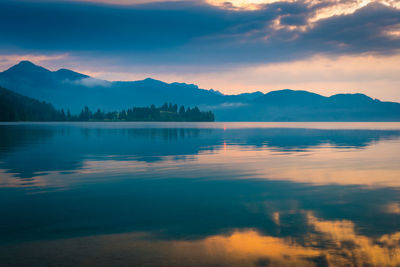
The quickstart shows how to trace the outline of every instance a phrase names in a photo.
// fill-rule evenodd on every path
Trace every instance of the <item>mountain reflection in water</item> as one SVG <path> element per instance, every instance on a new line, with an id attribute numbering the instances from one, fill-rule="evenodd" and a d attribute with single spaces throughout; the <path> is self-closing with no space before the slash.
<path id="1" fill-rule="evenodd" d="M 176 266 L 205 266 L 399 266 L 400 259 L 400 125 L 392 124 L 387 128 L 378 123 L 376 127 L 339 129 L 319 126 L 290 128 L 286 125 L 217 124 L 136 124 L 14 124 L 0 125 L 0 211 L 3 215 L 0 224 L 0 265 L 11 266 L 26 265 L 75 266 L 79 265 L 106 266 L 115 265 Z"/>

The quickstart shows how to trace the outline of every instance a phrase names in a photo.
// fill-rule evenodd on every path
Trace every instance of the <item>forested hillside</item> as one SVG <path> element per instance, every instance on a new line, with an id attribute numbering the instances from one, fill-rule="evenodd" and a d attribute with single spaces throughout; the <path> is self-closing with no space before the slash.
<path id="1" fill-rule="evenodd" d="M 41 102 L 37 100 L 18 94 L 4 88 L 0 87 L 0 121 L 57 121 L 62 120 L 65 115 L 62 111 L 58 111 L 50 104 L 45 102 Z"/>
<path id="2" fill-rule="evenodd" d="M 182 106 L 178 109 L 177 104 L 167 103 L 160 107 L 153 105 L 149 107 L 134 107 L 126 110 L 109 112 L 105 112 L 99 109 L 93 113 L 86 105 L 79 114 L 71 114 L 69 110 L 66 112 L 63 110 L 56 110 L 51 104 L 30 98 L 0 87 L 0 121 L 214 121 L 214 114 L 211 112 L 201 112 L 198 107 L 191 108 Z"/>

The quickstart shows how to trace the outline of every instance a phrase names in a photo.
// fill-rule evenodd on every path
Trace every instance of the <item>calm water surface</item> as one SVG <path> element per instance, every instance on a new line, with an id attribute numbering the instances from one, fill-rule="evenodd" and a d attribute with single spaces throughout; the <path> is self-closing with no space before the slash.
<path id="1" fill-rule="evenodd" d="M 0 124 L 0 266 L 352 266 L 400 266 L 400 123 L 70 123 L 26 123 L 22 124 Z"/>

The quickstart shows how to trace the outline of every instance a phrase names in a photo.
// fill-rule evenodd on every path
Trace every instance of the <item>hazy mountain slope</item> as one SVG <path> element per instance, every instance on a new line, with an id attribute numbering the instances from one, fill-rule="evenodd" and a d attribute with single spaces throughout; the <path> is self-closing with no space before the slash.
<path id="1" fill-rule="evenodd" d="M 36 100 L 16 93 L 1 87 L 0 88 L 0 121 L 46 121 L 55 120 L 56 117 L 60 115 L 60 113 L 54 109 L 54 107 L 50 104 L 42 102 Z"/>
<path id="2" fill-rule="evenodd" d="M 243 106 L 234 108 L 216 111 L 216 119 L 221 120 L 248 121 L 400 121 L 400 104 L 392 102 L 382 102 L 362 94 L 339 94 L 327 97 L 304 91 L 295 91 L 287 90 L 274 91 L 266 94 Z M 234 111 L 236 116 L 231 116 Z"/>

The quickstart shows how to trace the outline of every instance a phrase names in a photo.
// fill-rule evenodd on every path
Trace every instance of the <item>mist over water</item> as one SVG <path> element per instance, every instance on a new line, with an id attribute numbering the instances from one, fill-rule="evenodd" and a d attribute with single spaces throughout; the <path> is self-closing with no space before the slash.
<path id="1" fill-rule="evenodd" d="M 174 266 L 232 266 L 398 266 L 400 262 L 400 124 L 395 123 L 23 123 L 0 124 L 0 247 L 0 262 L 5 266 L 39 265 L 44 266 L 115 266 L 119 265 Z"/>

